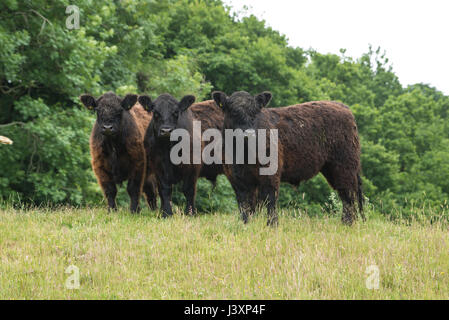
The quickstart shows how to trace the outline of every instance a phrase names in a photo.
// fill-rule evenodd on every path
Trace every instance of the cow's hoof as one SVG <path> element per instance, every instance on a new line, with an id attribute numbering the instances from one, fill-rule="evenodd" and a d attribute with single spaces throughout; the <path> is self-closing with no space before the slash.
<path id="1" fill-rule="evenodd" d="M 168 213 L 164 213 L 166 212 L 162 213 L 162 218 L 165 219 L 169 218 L 174 214 L 170 213 L 172 214 Z"/>
<path id="2" fill-rule="evenodd" d="M 343 217 L 342 219 L 342 223 L 347 226 L 352 226 L 354 222 L 354 219 L 353 218 Z"/>
<path id="3" fill-rule="evenodd" d="M 267 221 L 267 226 L 273 227 L 277 227 L 279 224 L 277 216 L 276 218 L 271 218 L 270 220 L 270 217 Z"/>
<path id="4" fill-rule="evenodd" d="M 156 202 L 152 202 L 148 204 L 150 209 L 150 210 L 154 211 L 157 210 L 157 204 Z"/>

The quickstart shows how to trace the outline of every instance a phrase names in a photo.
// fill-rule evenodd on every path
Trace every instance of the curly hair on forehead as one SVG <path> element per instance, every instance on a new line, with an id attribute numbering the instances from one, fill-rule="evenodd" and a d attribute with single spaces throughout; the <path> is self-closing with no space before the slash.
<path id="1" fill-rule="evenodd" d="M 250 106 L 255 104 L 255 101 L 253 96 L 248 93 L 243 91 L 239 91 L 232 94 L 229 98 L 229 102 L 234 105 L 235 104 L 243 106 Z"/>
<path id="2" fill-rule="evenodd" d="M 260 111 L 260 109 L 257 105 L 254 97 L 246 92 L 236 92 L 229 97 L 228 106 L 231 109 L 230 116 L 241 121 L 251 120 L 247 117 L 252 118 L 257 115 Z"/>
<path id="3" fill-rule="evenodd" d="M 97 103 L 102 105 L 109 106 L 113 106 L 117 105 L 120 106 L 120 104 L 122 100 L 123 99 L 115 94 L 116 93 L 111 92 L 107 92 L 98 98 Z"/>
<path id="4" fill-rule="evenodd" d="M 162 94 L 153 101 L 153 106 L 159 110 L 167 110 L 177 109 L 179 102 L 179 101 L 170 95 L 168 94 Z"/>

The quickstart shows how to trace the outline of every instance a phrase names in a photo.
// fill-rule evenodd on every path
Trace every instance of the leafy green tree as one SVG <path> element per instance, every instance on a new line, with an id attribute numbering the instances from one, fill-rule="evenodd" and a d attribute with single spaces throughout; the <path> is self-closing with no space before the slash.
<path id="1" fill-rule="evenodd" d="M 0 3 L 0 67 L 1 103 L 0 129 L 11 137 L 15 142 L 10 148 L 0 153 L 0 163 L 3 169 L 0 173 L 1 188 L 0 192 L 1 198 L 18 197 L 26 202 L 41 203 L 63 203 L 80 204 L 92 198 L 90 192 L 93 179 L 89 171 L 88 134 L 92 121 L 88 114 L 77 107 L 76 97 L 87 88 L 99 92 L 101 87 L 99 82 L 100 76 L 99 69 L 109 55 L 114 54 L 115 50 L 104 43 L 86 35 L 85 29 L 67 30 L 65 8 L 68 1 L 9 1 Z"/>

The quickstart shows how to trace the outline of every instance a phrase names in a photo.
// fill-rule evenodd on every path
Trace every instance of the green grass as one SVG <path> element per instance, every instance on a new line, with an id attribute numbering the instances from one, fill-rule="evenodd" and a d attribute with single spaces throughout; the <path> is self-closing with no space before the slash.
<path id="1" fill-rule="evenodd" d="M 0 299 L 270 299 L 449 299 L 449 239 L 447 226 L 440 224 L 412 223 L 407 225 L 388 221 L 372 214 L 366 223 L 358 222 L 352 227 L 343 226 L 338 217 L 310 218 L 285 212 L 281 215 L 279 228 L 265 227 L 265 215 L 256 216 L 248 225 L 243 225 L 236 214 L 219 214 L 188 217 L 177 215 L 169 219 L 158 219 L 153 211 L 134 216 L 124 211 L 109 214 L 105 209 L 64 209 L 57 210 L 41 209 L 23 211 L 10 209 L 0 210 Z M 80 288 L 71 290 L 64 287 L 68 276 L 65 271 L 69 265 L 78 266 L 80 274 Z M 371 264 L 379 267 L 379 290 L 366 289 L 367 269 Z"/>

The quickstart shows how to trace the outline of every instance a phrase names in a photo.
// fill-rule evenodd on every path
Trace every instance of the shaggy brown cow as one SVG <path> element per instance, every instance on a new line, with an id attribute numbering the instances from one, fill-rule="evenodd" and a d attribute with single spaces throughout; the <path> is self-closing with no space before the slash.
<path id="1" fill-rule="evenodd" d="M 155 180 L 154 176 L 146 173 L 146 158 L 144 146 L 144 135 L 152 116 L 136 103 L 138 96 L 134 94 L 129 94 L 123 99 L 111 92 L 103 94 L 97 101 L 92 95 L 83 95 L 79 98 L 87 108 L 96 112 L 97 119 L 92 130 L 90 141 L 90 148 L 92 159 L 92 167 L 107 200 L 109 209 L 117 209 L 115 200 L 117 192 L 116 184 L 120 184 L 126 180 L 128 181 L 127 190 L 131 200 L 130 209 L 133 212 L 139 211 L 139 201 L 142 191 L 142 187 L 147 199 L 148 204 L 152 210 L 156 208 Z"/>
<path id="2" fill-rule="evenodd" d="M 190 95 L 183 97 L 180 102 L 168 94 L 162 94 L 152 102 L 150 97 L 145 95 L 139 96 L 139 103 L 149 112 L 153 112 L 153 118 L 146 132 L 145 139 L 145 146 L 148 158 L 147 163 L 149 170 L 156 173 L 163 217 L 173 215 L 171 203 L 172 186 L 179 182 L 183 183 L 182 189 L 186 199 L 185 213 L 190 214 L 195 212 L 196 183 L 199 177 L 204 177 L 215 184 L 216 176 L 223 173 L 222 164 L 206 164 L 202 162 L 194 165 L 192 148 L 194 139 L 201 142 L 201 150 L 213 140 L 206 143 L 201 141 L 201 137 L 193 135 L 193 120 L 201 121 L 201 134 L 208 129 L 215 129 L 222 130 L 223 116 L 214 102 L 211 100 L 193 104 L 195 97 Z M 188 131 L 190 139 L 190 163 L 173 164 L 170 157 L 170 151 L 177 141 L 170 141 L 170 136 L 173 130 L 182 128 Z"/>
<path id="3" fill-rule="evenodd" d="M 359 210 L 362 214 L 363 200 L 360 175 L 361 170 L 360 159 L 360 146 L 357 128 L 354 117 L 348 107 L 340 103 L 325 101 L 310 102 L 297 105 L 279 108 L 263 108 L 268 104 L 272 97 L 271 93 L 266 92 L 253 96 L 246 92 L 235 92 L 229 97 L 222 92 L 214 92 L 212 96 L 225 114 L 224 129 L 253 129 L 277 129 L 278 133 L 277 149 L 278 153 L 278 161 L 276 174 L 270 175 L 260 175 L 261 163 L 251 164 L 224 164 L 224 171 L 231 183 L 236 194 L 243 220 L 247 222 L 248 216 L 255 210 L 257 195 L 259 200 L 267 201 L 268 217 L 268 224 L 276 224 L 278 219 L 275 207 L 278 196 L 280 182 L 288 182 L 294 185 L 311 178 L 321 172 L 332 187 L 338 192 L 343 204 L 343 211 L 342 222 L 351 225 L 356 217 L 355 200 L 358 200 Z M 267 139 L 265 152 L 269 154 L 270 137 L 268 130 L 266 135 L 257 137 Z M 244 148 L 249 148 L 247 143 Z"/>

